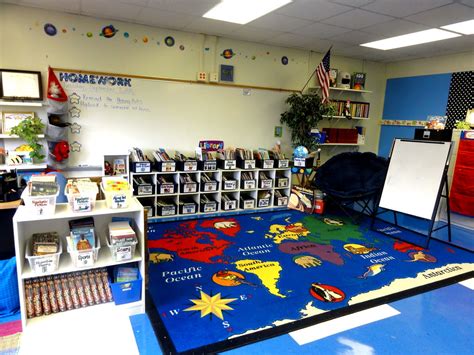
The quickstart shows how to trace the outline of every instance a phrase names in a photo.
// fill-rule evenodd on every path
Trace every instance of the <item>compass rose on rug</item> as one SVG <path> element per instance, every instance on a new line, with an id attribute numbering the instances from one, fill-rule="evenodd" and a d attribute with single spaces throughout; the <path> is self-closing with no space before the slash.
<path id="1" fill-rule="evenodd" d="M 223 320 L 223 311 L 233 310 L 234 309 L 227 305 L 232 302 L 237 300 L 237 298 L 228 298 L 230 299 L 221 298 L 220 292 L 213 296 L 209 295 L 202 291 L 200 291 L 201 299 L 193 299 L 189 300 L 195 305 L 183 310 L 186 311 L 201 311 L 201 319 L 207 315 L 211 315 L 210 316 L 214 315 Z"/>

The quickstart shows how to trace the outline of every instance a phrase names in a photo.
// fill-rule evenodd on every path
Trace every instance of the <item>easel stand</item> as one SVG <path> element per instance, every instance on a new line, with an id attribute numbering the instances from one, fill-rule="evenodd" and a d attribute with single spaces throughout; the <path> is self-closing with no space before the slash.
<path id="1" fill-rule="evenodd" d="M 388 209 L 385 209 L 379 213 L 379 207 L 380 197 L 375 207 L 372 216 L 371 226 L 370 229 L 377 232 L 391 237 L 400 240 L 422 247 L 427 250 L 433 233 L 443 228 L 448 228 L 448 241 L 451 242 L 451 221 L 450 217 L 449 194 L 448 178 L 447 177 L 448 165 L 446 165 L 443 174 L 443 178 L 441 182 L 432 216 L 429 225 L 428 230 L 426 234 L 398 225 L 397 211 Z M 394 224 L 381 219 L 380 220 L 388 224 L 422 236 L 426 238 L 425 244 L 421 245 L 395 236 L 384 231 L 374 229 L 375 220 L 377 216 L 392 211 L 394 219 Z M 441 198 L 446 198 L 447 222 L 441 226 L 434 228 Z M 419 219 L 420 217 L 405 214 Z M 443 195 L 443 188 L 445 192 Z M 420 219 L 427 220 L 422 218 Z"/>

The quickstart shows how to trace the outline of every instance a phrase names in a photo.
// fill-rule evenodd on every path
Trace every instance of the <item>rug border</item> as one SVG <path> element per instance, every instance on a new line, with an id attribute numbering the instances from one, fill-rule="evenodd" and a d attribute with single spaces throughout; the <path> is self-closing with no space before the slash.
<path id="1" fill-rule="evenodd" d="M 146 291 L 146 312 L 149 318 L 156 337 L 164 354 L 175 354 L 179 355 L 198 354 L 212 354 L 225 351 L 282 335 L 317 324 L 343 316 L 420 294 L 454 284 L 468 279 L 474 277 L 474 271 L 468 271 L 464 273 L 457 275 L 425 285 L 419 286 L 385 296 L 362 302 L 302 319 L 296 320 L 292 322 L 270 328 L 234 338 L 180 352 L 177 351 L 173 342 L 154 303 L 153 299 L 148 288 Z M 432 237 L 438 242 L 458 248 L 468 252 L 472 253 L 473 251 L 437 238 Z M 201 219 L 221 218 L 216 216 L 211 217 L 205 217 Z M 275 213 L 275 211 L 261 211 L 261 213 Z M 386 238 L 398 239 L 387 235 Z M 239 215 L 228 215 L 231 216 L 241 216 Z M 377 230 L 372 232 L 379 233 Z"/>

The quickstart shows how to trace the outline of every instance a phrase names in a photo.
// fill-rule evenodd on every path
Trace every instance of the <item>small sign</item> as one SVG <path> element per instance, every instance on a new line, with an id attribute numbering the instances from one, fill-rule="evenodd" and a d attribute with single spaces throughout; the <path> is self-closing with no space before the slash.
<path id="1" fill-rule="evenodd" d="M 268 207 L 270 203 L 270 199 L 259 199 L 258 203 L 258 207 Z"/>
<path id="2" fill-rule="evenodd" d="M 255 160 L 244 160 L 244 169 L 255 169 L 256 164 Z"/>
<path id="3" fill-rule="evenodd" d="M 176 163 L 173 161 L 166 161 L 162 163 L 161 170 L 163 172 L 174 172 L 176 169 Z"/>
<path id="4" fill-rule="evenodd" d="M 263 168 L 266 169 L 272 169 L 274 166 L 274 160 L 265 159 L 263 162 Z"/>
<path id="5" fill-rule="evenodd" d="M 217 169 L 217 161 L 215 160 L 211 160 L 209 161 L 205 161 L 203 165 L 203 170 L 206 171 L 212 171 Z"/>
<path id="6" fill-rule="evenodd" d="M 35 272 L 45 274 L 45 273 L 49 273 L 55 271 L 55 258 L 58 256 L 50 256 L 48 257 L 43 257 L 35 259 L 34 260 L 34 266 L 33 268 Z"/>
<path id="7" fill-rule="evenodd" d="M 255 208 L 255 200 L 251 199 L 252 200 L 244 200 L 243 203 L 243 209 L 250 209 Z"/>
<path id="8" fill-rule="evenodd" d="M 139 185 L 137 189 L 138 195 L 149 195 L 153 194 L 153 189 L 152 185 Z"/>
<path id="9" fill-rule="evenodd" d="M 231 170 L 236 169 L 236 160 L 225 160 L 224 163 L 224 170 Z"/>
<path id="10" fill-rule="evenodd" d="M 186 204 L 188 205 L 183 205 L 183 209 L 182 213 L 185 214 L 192 214 L 196 213 L 196 205 L 194 204 Z"/>
<path id="11" fill-rule="evenodd" d="M 283 188 L 288 187 L 289 183 L 289 179 L 287 178 L 279 178 L 278 181 L 278 187 L 279 187 Z"/>
<path id="12" fill-rule="evenodd" d="M 138 173 L 147 173 L 151 171 L 151 163 L 149 162 L 136 162 L 135 165 L 135 172 Z"/>
<path id="13" fill-rule="evenodd" d="M 212 202 L 210 203 L 206 203 L 204 206 L 204 212 L 215 212 L 217 209 L 217 204 L 216 202 Z"/>
<path id="14" fill-rule="evenodd" d="M 305 167 L 306 165 L 306 160 L 305 158 L 301 158 L 295 157 L 294 160 L 294 166 L 297 167 Z"/>
<path id="15" fill-rule="evenodd" d="M 285 159 L 281 159 L 283 160 L 278 160 L 278 168 L 288 168 L 289 166 L 289 160 Z"/>
<path id="16" fill-rule="evenodd" d="M 197 171 L 197 161 L 185 161 L 183 166 L 183 170 L 186 171 Z"/>
<path id="17" fill-rule="evenodd" d="M 215 151 L 219 150 L 224 149 L 224 143 L 223 141 L 215 140 L 204 140 L 199 142 L 199 147 L 207 151 Z"/>
<path id="18" fill-rule="evenodd" d="M 273 184 L 273 180 L 271 179 L 267 179 L 265 180 L 261 180 L 261 184 L 260 184 L 261 186 L 259 187 L 264 188 L 272 188 Z"/>
<path id="19" fill-rule="evenodd" d="M 235 180 L 226 180 L 228 181 L 224 181 L 224 190 L 233 190 L 237 189 L 237 181 Z"/>
<path id="20" fill-rule="evenodd" d="M 129 260 L 132 259 L 132 246 L 120 246 L 122 247 L 117 247 L 116 252 L 116 260 L 119 261 Z"/>
<path id="21" fill-rule="evenodd" d="M 127 199 L 127 196 L 125 195 L 115 195 L 113 196 L 112 197 L 112 209 L 126 208 Z"/>
<path id="22" fill-rule="evenodd" d="M 162 209 L 162 216 L 168 216 L 175 215 L 176 213 L 176 211 L 175 206 L 163 206 Z"/>
<path id="23" fill-rule="evenodd" d="M 91 211 L 91 199 L 90 197 L 76 196 L 78 197 L 73 197 L 73 211 L 76 212 L 86 212 Z"/>
<path id="24" fill-rule="evenodd" d="M 255 189 L 256 187 L 256 180 L 243 180 L 244 184 L 243 189 Z"/>
<path id="25" fill-rule="evenodd" d="M 91 249 L 90 251 L 82 252 L 77 253 L 77 266 L 79 267 L 92 266 L 94 263 L 93 256 L 93 252 Z"/>
<path id="26" fill-rule="evenodd" d="M 175 185 L 172 183 L 165 183 L 161 185 L 160 186 L 160 194 L 171 194 L 175 192 Z"/>
<path id="27" fill-rule="evenodd" d="M 237 205 L 237 201 L 236 200 L 233 200 L 229 201 L 224 201 L 224 210 L 231 210 L 236 209 Z"/>
<path id="28" fill-rule="evenodd" d="M 282 196 L 284 197 L 278 197 L 277 200 L 277 206 L 287 206 L 288 204 L 288 197 L 286 196 Z"/>
<path id="29" fill-rule="evenodd" d="M 183 192 L 186 193 L 192 193 L 197 191 L 197 183 L 185 183 L 183 186 Z"/>
<path id="30" fill-rule="evenodd" d="M 204 190 L 205 192 L 216 191 L 217 189 L 217 182 L 215 181 L 210 181 L 212 182 L 208 182 L 204 183 Z"/>

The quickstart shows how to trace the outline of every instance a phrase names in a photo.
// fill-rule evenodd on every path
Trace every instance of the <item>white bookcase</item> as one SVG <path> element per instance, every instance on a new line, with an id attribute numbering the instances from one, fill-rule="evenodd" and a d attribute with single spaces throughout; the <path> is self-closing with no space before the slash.
<path id="1" fill-rule="evenodd" d="M 123 209 L 110 209 L 106 207 L 105 200 L 98 200 L 92 212 L 73 213 L 68 204 L 57 204 L 55 214 L 48 216 L 40 216 L 33 214 L 24 205 L 19 207 L 13 219 L 18 281 L 22 322 L 24 328 L 33 323 L 41 323 L 45 321 L 53 321 L 57 317 L 74 317 L 76 312 L 93 312 L 99 307 L 110 307 L 115 305 L 108 303 L 52 314 L 31 319 L 27 319 L 25 306 L 24 287 L 26 280 L 39 277 L 93 269 L 133 262 L 137 262 L 142 278 L 141 297 L 139 301 L 116 306 L 123 310 L 131 315 L 145 312 L 145 234 L 143 206 L 133 197 L 128 207 Z M 72 263 L 63 239 L 63 250 L 60 257 L 58 270 L 50 273 L 38 275 L 31 269 L 28 261 L 25 257 L 26 246 L 31 240 L 32 234 L 36 233 L 56 231 L 62 238 L 69 234 L 68 221 L 84 217 L 94 217 L 95 233 L 99 236 L 101 246 L 97 260 L 93 266 L 76 268 Z M 113 217 L 123 217 L 132 218 L 135 222 L 138 241 L 135 250 L 135 254 L 131 260 L 116 262 L 112 257 L 106 241 L 107 226 Z"/>
<path id="2" fill-rule="evenodd" d="M 272 209 L 287 206 L 291 188 L 291 168 L 259 169 L 255 168 L 246 170 L 242 169 L 205 171 L 192 171 L 160 172 L 154 171 L 146 173 L 131 173 L 130 181 L 134 188 L 134 194 L 148 210 L 148 217 L 158 219 L 179 216 L 191 216 L 242 211 Z M 187 174 L 197 183 L 197 190 L 192 192 L 180 183 L 180 176 Z M 159 183 L 159 176 L 164 176 L 168 181 L 174 183 L 174 192 L 164 194 Z M 161 199 L 175 204 L 175 213 L 163 214 L 158 205 Z M 204 188 L 203 179 L 203 173 L 209 176 L 217 183 L 216 190 L 208 188 L 213 184 L 208 184 Z M 135 181 L 140 177 L 147 179 L 151 187 L 139 189 Z M 246 172 L 251 172 L 257 176 L 253 184 L 244 182 L 243 176 Z M 216 203 L 215 209 L 211 209 L 209 205 L 205 205 L 201 203 L 203 195 Z M 194 200 L 195 205 L 195 211 L 190 207 L 181 209 L 180 203 Z M 267 202 L 257 198 L 262 191 L 266 191 L 270 194 Z M 260 177 L 261 172 L 265 173 L 267 182 L 262 181 Z M 276 194 L 280 193 L 284 198 L 277 199 Z M 226 202 L 226 195 L 231 200 Z M 254 206 L 250 201 L 254 200 Z"/>

